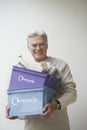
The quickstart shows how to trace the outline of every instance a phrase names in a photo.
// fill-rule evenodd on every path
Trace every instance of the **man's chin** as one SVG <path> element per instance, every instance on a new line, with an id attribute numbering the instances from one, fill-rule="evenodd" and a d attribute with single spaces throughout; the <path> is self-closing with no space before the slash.
<path id="1" fill-rule="evenodd" d="M 46 60 L 47 56 L 45 57 L 44 57 L 40 55 L 39 56 L 35 56 L 34 59 L 38 62 Z"/>
<path id="2" fill-rule="evenodd" d="M 42 58 L 40 57 L 35 57 L 35 60 L 38 62 L 42 61 Z"/>

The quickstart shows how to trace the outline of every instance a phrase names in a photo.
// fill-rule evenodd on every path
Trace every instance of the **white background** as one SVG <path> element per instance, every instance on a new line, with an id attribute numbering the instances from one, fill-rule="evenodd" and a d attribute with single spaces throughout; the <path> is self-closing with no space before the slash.
<path id="1" fill-rule="evenodd" d="M 5 118 L 5 107 L 7 104 L 7 95 L 6 90 L 7 92 L 10 77 L 10 73 L 12 65 L 14 65 L 16 62 L 18 55 L 22 54 L 24 57 L 28 59 L 30 54 L 28 52 L 26 45 L 26 40 L 28 33 L 29 33 L 35 30 L 42 30 L 46 31 L 48 35 L 49 45 L 48 55 L 49 55 L 60 58 L 66 61 L 69 65 L 72 71 L 73 77 L 77 85 L 77 89 L 78 95 L 77 101 L 73 104 L 69 105 L 68 110 L 70 119 L 71 129 L 72 130 L 86 130 L 87 128 L 87 100 L 86 102 L 87 96 L 87 41 L 86 37 L 87 33 L 87 0 L 0 0 L 0 130 L 23 130 L 24 125 L 24 121 L 18 120 L 14 120 L 12 121 Z"/>

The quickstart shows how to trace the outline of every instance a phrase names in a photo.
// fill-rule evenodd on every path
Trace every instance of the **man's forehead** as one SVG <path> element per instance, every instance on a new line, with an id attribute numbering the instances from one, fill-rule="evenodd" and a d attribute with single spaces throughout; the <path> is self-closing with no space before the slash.
<path id="1" fill-rule="evenodd" d="M 30 43 L 43 43 L 44 41 L 43 37 L 41 36 L 33 36 L 35 37 L 30 37 L 29 40 Z"/>

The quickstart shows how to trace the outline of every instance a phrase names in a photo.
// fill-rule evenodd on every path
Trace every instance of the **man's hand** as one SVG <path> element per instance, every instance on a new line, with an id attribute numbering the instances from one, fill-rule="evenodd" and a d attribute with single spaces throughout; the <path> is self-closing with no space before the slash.
<path id="1" fill-rule="evenodd" d="M 6 118 L 10 119 L 11 120 L 17 119 L 19 117 L 15 116 L 11 116 L 13 117 L 9 116 L 9 112 L 10 110 L 9 106 L 6 106 Z"/>
<path id="2" fill-rule="evenodd" d="M 53 112 L 57 109 L 57 102 L 51 102 L 53 103 L 49 103 L 44 106 L 43 110 L 43 114 L 41 114 L 41 116 L 46 118 L 52 116 Z"/>

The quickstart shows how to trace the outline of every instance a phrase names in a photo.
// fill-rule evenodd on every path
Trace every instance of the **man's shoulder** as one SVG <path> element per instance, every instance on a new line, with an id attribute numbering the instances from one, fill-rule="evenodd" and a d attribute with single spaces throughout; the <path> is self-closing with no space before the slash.
<path id="1" fill-rule="evenodd" d="M 55 62 L 62 64 L 66 64 L 68 63 L 64 60 L 60 58 L 53 57 L 49 56 L 49 60 Z"/>

